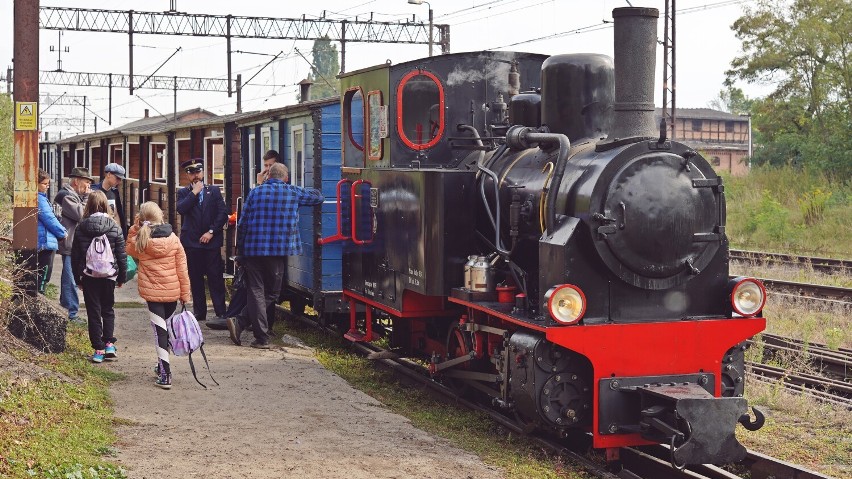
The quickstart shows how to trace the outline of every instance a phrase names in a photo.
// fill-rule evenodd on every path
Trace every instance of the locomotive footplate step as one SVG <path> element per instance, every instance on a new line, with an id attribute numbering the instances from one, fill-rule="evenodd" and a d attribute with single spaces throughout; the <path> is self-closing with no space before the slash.
<path id="1" fill-rule="evenodd" d="M 497 292 L 481 292 L 473 291 L 462 288 L 453 288 L 451 291 L 451 296 L 465 301 L 486 302 L 497 302 Z"/>
<path id="2" fill-rule="evenodd" d="M 734 430 L 740 417 L 747 412 L 747 401 L 743 398 L 728 397 L 716 398 L 699 385 L 686 383 L 687 384 L 665 384 L 649 385 L 637 388 L 640 395 L 644 396 L 643 422 L 657 433 L 672 437 L 672 461 L 675 465 L 712 463 L 721 464 L 739 461 L 746 456 L 746 448 L 736 440 Z"/>
<path id="3" fill-rule="evenodd" d="M 469 295 L 484 295 L 490 293 L 484 293 L 472 292 L 462 288 L 453 288 L 448 301 L 467 306 L 507 320 L 516 323 L 525 323 L 540 328 L 546 325 L 546 319 L 542 316 L 529 316 L 527 312 L 523 310 L 517 310 L 514 303 L 502 303 L 497 301 L 496 292 L 486 299 L 479 299 L 475 296 L 471 297 Z"/>

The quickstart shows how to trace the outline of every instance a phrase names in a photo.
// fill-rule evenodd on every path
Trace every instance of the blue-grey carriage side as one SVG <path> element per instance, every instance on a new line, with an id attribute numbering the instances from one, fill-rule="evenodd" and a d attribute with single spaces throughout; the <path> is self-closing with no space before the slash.
<path id="1" fill-rule="evenodd" d="M 299 230 L 303 248 L 302 255 L 288 258 L 287 285 L 296 295 L 301 295 L 321 315 L 340 313 L 348 310 L 342 300 L 342 245 L 338 243 L 320 245 L 317 239 L 334 235 L 337 231 L 336 186 L 341 177 L 340 106 L 336 98 L 312 108 L 310 120 L 304 123 L 305 144 L 311 146 L 305 148 L 304 185 L 321 190 L 325 199 L 321 207 L 301 207 L 300 212 Z M 286 140 L 292 142 L 296 137 L 291 134 Z M 296 303 L 292 303 L 295 310 L 299 308 L 298 297 Z M 287 152 L 293 152 L 293 148 L 287 148 Z"/>
<path id="2" fill-rule="evenodd" d="M 305 305 L 311 305 L 320 315 L 346 312 L 346 307 L 342 301 L 342 247 L 340 243 L 321 245 L 317 243 L 318 238 L 335 235 L 337 228 L 336 191 L 341 169 L 340 110 L 339 98 L 328 98 L 267 111 L 241 123 L 244 192 L 253 188 L 256 173 L 262 169 L 262 157 L 267 149 L 277 149 L 281 160 L 290 170 L 290 182 L 295 185 L 320 189 L 326 199 L 321 207 L 300 207 L 299 231 L 303 250 L 301 255 L 288 257 L 285 282 L 281 297 L 290 301 L 294 310 L 299 310 Z"/>

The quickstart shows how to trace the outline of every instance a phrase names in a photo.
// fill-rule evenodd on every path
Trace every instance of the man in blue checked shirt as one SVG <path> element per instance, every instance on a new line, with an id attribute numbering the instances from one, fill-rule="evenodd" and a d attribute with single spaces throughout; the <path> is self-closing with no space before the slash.
<path id="1" fill-rule="evenodd" d="M 322 204 L 324 198 L 319 190 L 287 184 L 288 170 L 284 164 L 276 163 L 269 167 L 267 180 L 251 191 L 245 202 L 238 226 L 238 247 L 239 260 L 243 267 L 248 291 L 247 318 L 242 316 L 235 318 L 226 318 L 231 340 L 241 346 L 241 334 L 251 320 L 255 339 L 249 346 L 261 349 L 269 349 L 269 330 L 266 309 L 278 298 L 285 272 L 287 256 L 301 254 L 302 249 L 298 226 L 299 214 L 297 209 L 301 206 L 314 206 Z"/>

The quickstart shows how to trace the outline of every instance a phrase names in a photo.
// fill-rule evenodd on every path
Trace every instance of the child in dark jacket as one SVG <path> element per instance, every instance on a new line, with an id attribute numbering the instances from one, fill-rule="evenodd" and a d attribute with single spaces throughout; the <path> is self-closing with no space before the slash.
<path id="1" fill-rule="evenodd" d="M 108 205 L 106 196 L 100 191 L 92 191 L 85 206 L 83 219 L 78 223 L 72 245 L 72 265 L 77 286 L 82 289 L 88 318 L 89 339 L 94 350 L 91 360 L 97 363 L 116 358 L 114 330 L 115 324 L 114 301 L 114 291 L 116 286 L 121 287 L 126 281 L 127 262 L 124 237 L 121 228 L 108 214 Z M 107 277 L 95 277 L 87 264 L 87 253 L 92 242 L 103 234 L 107 236 L 114 260 L 113 267 L 114 274 Z"/>

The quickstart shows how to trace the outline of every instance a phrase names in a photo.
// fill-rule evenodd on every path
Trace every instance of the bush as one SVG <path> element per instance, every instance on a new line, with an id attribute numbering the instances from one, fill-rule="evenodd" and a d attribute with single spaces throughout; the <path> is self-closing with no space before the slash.
<path id="1" fill-rule="evenodd" d="M 811 192 L 807 192 L 800 197 L 798 201 L 799 207 L 804 219 L 805 225 L 813 225 L 823 219 L 827 205 L 832 195 L 831 191 L 825 192 L 821 188 L 817 188 Z"/>

